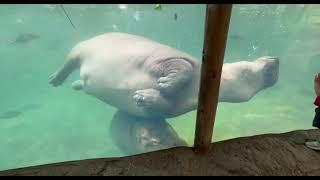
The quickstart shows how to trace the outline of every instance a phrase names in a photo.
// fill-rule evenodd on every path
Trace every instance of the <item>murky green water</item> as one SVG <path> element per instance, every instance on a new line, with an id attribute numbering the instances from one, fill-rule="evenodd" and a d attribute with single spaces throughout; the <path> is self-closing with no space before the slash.
<path id="1" fill-rule="evenodd" d="M 146 36 L 184 51 L 200 59 L 202 51 L 205 10 L 205 5 L 163 5 L 160 11 L 155 10 L 153 5 L 130 5 L 126 6 L 110 5 L 64 5 L 76 28 L 72 27 L 59 5 L 0 5 L 1 30 L 0 35 L 0 80 L 1 84 L 0 107 L 0 170 L 56 162 L 90 158 L 124 156 L 112 142 L 108 133 L 111 119 L 116 109 L 80 92 L 73 91 L 69 85 L 79 75 L 75 72 L 62 87 L 54 88 L 48 84 L 48 77 L 63 63 L 68 52 L 78 42 L 106 32 L 117 31 Z M 248 102 L 239 104 L 223 103 L 219 104 L 214 132 L 213 140 L 218 141 L 237 137 L 268 133 L 277 133 L 310 128 L 313 116 L 313 74 L 320 70 L 320 51 L 319 47 L 320 33 L 320 11 L 318 5 L 234 5 L 226 54 L 226 62 L 233 62 L 241 60 L 251 60 L 266 55 L 276 56 L 280 58 L 280 75 L 278 83 L 273 87 L 261 92 Z M 196 111 L 168 120 L 182 138 L 192 145 L 193 141 Z M 31 34 L 38 36 L 22 41 L 20 35 Z M 14 42 L 19 35 L 20 40 Z"/>

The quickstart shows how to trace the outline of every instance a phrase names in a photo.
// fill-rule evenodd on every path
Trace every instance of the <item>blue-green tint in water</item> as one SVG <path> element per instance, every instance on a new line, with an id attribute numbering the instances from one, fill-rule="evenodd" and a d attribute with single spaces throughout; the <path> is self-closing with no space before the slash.
<path id="1" fill-rule="evenodd" d="M 184 51 L 200 59 L 202 54 L 205 10 L 205 5 L 161 5 L 161 10 L 155 10 L 154 5 L 63 5 L 76 28 L 72 27 L 59 5 L 46 5 L 0 5 L 0 20 L 1 24 L 0 39 L 0 73 L 1 91 L 0 112 L 5 118 L 0 118 L 0 170 L 57 162 L 91 158 L 124 156 L 113 143 L 108 133 L 111 119 L 116 109 L 103 103 L 92 97 L 71 89 L 70 83 L 78 77 L 78 72 L 74 73 L 61 87 L 53 88 L 48 83 L 48 78 L 65 60 L 66 55 L 75 44 L 96 35 L 113 31 L 125 32 L 145 36 Z M 275 86 L 261 92 L 248 102 L 239 104 L 219 103 L 213 138 L 214 141 L 265 133 L 277 133 L 300 129 L 310 128 L 314 112 L 312 102 L 314 97 L 313 88 L 313 74 L 320 70 L 320 50 L 318 45 L 320 40 L 320 11 L 318 5 L 234 5 L 225 58 L 226 63 L 242 60 L 252 60 L 265 54 L 280 57 L 280 78 Z M 192 145 L 194 134 L 196 111 L 168 120 L 182 138 Z M 25 39 L 17 41 L 22 35 Z"/>

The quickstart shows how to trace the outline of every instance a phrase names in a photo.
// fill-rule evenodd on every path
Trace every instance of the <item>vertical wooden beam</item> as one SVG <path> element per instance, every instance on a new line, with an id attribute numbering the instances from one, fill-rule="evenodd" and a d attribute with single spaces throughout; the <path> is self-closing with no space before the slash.
<path id="1" fill-rule="evenodd" d="M 231 4 L 222 5 L 218 4 L 208 4 L 207 7 L 205 27 L 205 32 L 203 52 L 199 96 L 196 126 L 195 133 L 194 148 L 196 152 L 202 153 L 206 153 L 210 144 L 211 144 L 215 118 L 218 101 L 221 74 L 227 38 L 232 8 Z"/>

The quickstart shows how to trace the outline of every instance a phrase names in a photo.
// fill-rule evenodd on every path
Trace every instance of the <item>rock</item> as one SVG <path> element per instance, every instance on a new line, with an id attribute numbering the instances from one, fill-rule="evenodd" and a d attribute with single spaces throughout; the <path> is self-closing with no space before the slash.
<path id="1" fill-rule="evenodd" d="M 85 175 L 103 175 L 107 176 L 116 175 L 162 175 L 239 175 L 257 175 L 262 176 L 285 175 L 289 176 L 312 175 L 320 175 L 320 153 L 309 149 L 303 145 L 303 140 L 316 139 L 320 139 L 320 130 L 303 130 L 280 134 L 271 134 L 240 138 L 214 143 L 210 147 L 209 153 L 205 155 L 194 154 L 191 148 L 176 148 L 158 151 L 129 157 L 117 158 L 97 159 L 67 162 L 5 171 L 0 172 L 0 176 L 9 175 Z"/>

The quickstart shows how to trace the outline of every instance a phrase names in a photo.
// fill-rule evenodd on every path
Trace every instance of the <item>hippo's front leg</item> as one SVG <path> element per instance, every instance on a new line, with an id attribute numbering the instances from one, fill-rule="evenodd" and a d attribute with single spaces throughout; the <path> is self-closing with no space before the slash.
<path id="1" fill-rule="evenodd" d="M 156 114 L 160 112 L 167 112 L 172 108 L 172 104 L 167 99 L 162 96 L 158 90 L 152 89 L 146 89 L 142 90 L 137 90 L 133 96 L 134 101 L 135 101 L 137 106 L 141 107 L 150 112 L 154 112 Z"/>
<path id="2" fill-rule="evenodd" d="M 157 81 L 157 89 L 162 93 L 168 95 L 172 95 L 185 85 L 190 79 L 192 76 L 193 71 L 193 67 L 189 62 L 184 59 L 180 59 L 176 58 L 178 59 L 173 59 L 167 60 L 161 63 L 158 70 L 162 73 L 159 74 L 161 74 L 158 80 Z"/>
<path id="3" fill-rule="evenodd" d="M 141 107 L 153 113 L 154 114 L 158 113 L 165 114 L 171 111 L 174 106 L 174 101 L 171 100 L 175 98 L 173 98 L 186 83 L 189 82 L 192 77 L 193 73 L 193 67 L 186 59 L 173 58 L 167 59 L 156 64 L 152 64 L 152 67 L 147 69 L 154 77 L 158 78 L 155 87 L 149 89 L 145 89 L 137 90 L 133 96 L 134 101 L 135 101 L 137 106 Z"/>

